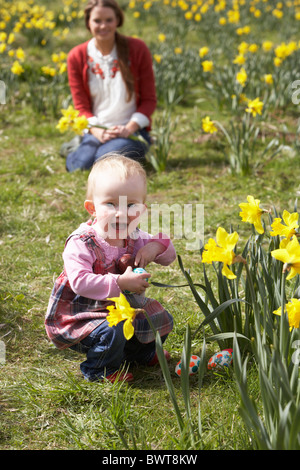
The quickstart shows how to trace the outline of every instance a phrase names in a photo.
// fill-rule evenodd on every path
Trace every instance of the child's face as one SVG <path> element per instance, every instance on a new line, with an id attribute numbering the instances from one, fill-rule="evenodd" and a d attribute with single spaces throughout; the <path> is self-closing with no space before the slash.
<path id="1" fill-rule="evenodd" d="M 145 195 L 145 184 L 143 178 L 138 175 L 134 175 L 123 181 L 118 181 L 118 176 L 110 172 L 104 172 L 97 180 L 97 187 L 94 192 L 94 201 L 85 201 L 85 207 L 91 215 L 97 218 L 96 228 L 100 235 L 107 240 L 125 239 L 135 230 L 139 222 L 140 217 L 146 208 L 144 203 Z"/>

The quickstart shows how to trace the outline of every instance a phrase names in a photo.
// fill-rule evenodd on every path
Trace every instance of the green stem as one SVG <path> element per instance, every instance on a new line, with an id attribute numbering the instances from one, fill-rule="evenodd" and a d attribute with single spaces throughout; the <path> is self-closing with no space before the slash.
<path id="1" fill-rule="evenodd" d="M 255 321 L 256 331 L 260 331 L 257 329 L 260 328 L 260 316 L 257 303 L 254 287 L 249 268 L 248 264 L 246 262 L 245 267 L 246 265 L 247 280 L 249 284 L 250 292 L 251 297 L 253 306 L 254 316 Z"/>
<path id="2" fill-rule="evenodd" d="M 282 273 L 281 290 L 281 308 L 280 329 L 280 334 L 279 343 L 282 360 L 285 356 L 286 350 L 286 341 L 287 337 L 286 324 L 289 322 L 286 322 L 287 318 L 286 319 L 285 302 L 285 287 L 286 273 L 284 269 Z"/>

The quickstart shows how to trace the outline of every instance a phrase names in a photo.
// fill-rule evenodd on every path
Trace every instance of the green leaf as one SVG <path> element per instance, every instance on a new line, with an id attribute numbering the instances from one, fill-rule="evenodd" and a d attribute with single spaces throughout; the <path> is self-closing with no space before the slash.
<path id="1" fill-rule="evenodd" d="M 243 335 L 239 333 L 233 332 L 226 332 L 224 333 L 220 333 L 216 335 L 211 336 L 206 339 L 208 341 L 217 341 L 232 338 L 236 337 L 238 338 L 245 339 L 249 341 L 250 341 L 250 339 Z"/>

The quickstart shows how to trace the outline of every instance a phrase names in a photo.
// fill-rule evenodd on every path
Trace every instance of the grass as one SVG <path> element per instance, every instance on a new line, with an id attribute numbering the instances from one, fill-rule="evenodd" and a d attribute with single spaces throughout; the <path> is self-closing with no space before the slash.
<path id="1" fill-rule="evenodd" d="M 0 105 L 0 117 L 3 124 L 0 134 L 1 183 L 0 192 L 0 258 L 2 275 L 0 281 L 0 336 L 6 347 L 6 362 L 1 365 L 0 390 L 0 448 L 7 450 L 108 449 L 172 450 L 186 449 L 187 443 L 178 431 L 176 419 L 160 367 L 134 369 L 135 381 L 133 385 L 91 384 L 84 382 L 79 371 L 82 356 L 70 350 L 58 351 L 47 341 L 43 321 L 54 279 L 62 269 L 62 252 L 65 239 L 86 217 L 83 205 L 87 172 L 66 173 L 64 160 L 57 154 L 66 137 L 58 134 L 55 128 L 57 118 L 47 114 L 37 114 L 20 94 L 13 95 L 6 106 Z M 172 112 L 181 119 L 172 138 L 172 148 L 165 173 L 156 173 L 148 167 L 148 203 L 203 203 L 205 211 L 205 239 L 214 235 L 218 226 L 241 228 L 238 204 L 251 194 L 258 198 L 268 207 L 275 205 L 278 211 L 292 210 L 300 192 L 298 154 L 283 152 L 272 160 L 259 161 L 257 156 L 258 169 L 248 177 L 231 175 L 219 138 L 204 139 L 200 129 L 203 113 L 214 110 L 215 102 L 201 89 L 194 87 Z M 253 449 L 239 413 L 240 396 L 231 370 L 228 374 L 206 373 L 199 397 L 197 377 L 191 377 L 192 418 L 196 423 L 198 400 L 201 404 L 203 439 L 195 447 L 207 450 L 230 450 Z M 165 345 L 173 357 L 169 366 L 180 407 L 184 410 L 179 380 L 173 372 L 181 354 L 185 329 L 188 322 L 194 331 L 203 319 L 188 288 L 166 289 L 150 287 L 149 294 L 163 303 L 174 314 L 175 326 Z M 186 239 L 173 240 L 176 248 L 195 282 L 201 282 L 202 271 L 199 252 L 186 251 Z M 151 266 L 152 279 L 164 283 L 185 284 L 177 260 L 169 268 Z M 290 113 L 274 113 L 271 122 L 279 133 L 282 128 L 282 121 L 294 127 L 297 115 L 292 109 Z M 249 370 L 249 380 L 252 396 L 258 400 L 260 392 L 255 366 Z M 201 337 L 195 337 L 192 344 L 192 353 L 200 353 L 202 344 Z M 207 346 L 207 360 L 218 347 L 212 343 Z M 218 111 L 218 118 L 229 119 L 225 112 Z M 154 34 L 151 27 L 147 34 Z M 41 59 L 37 50 L 36 60 Z"/>

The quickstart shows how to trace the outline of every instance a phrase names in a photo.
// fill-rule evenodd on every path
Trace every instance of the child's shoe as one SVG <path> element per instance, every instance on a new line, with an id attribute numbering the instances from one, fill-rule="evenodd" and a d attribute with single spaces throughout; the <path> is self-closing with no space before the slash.
<path id="1" fill-rule="evenodd" d="M 105 379 L 113 383 L 117 381 L 120 382 L 131 382 L 134 380 L 133 375 L 134 374 L 130 373 L 116 371 L 116 372 L 113 373 L 106 376 Z"/>
<path id="2" fill-rule="evenodd" d="M 156 352 L 154 356 L 147 364 L 147 366 L 149 366 L 151 367 L 157 364 L 159 361 L 157 354 Z M 171 360 L 170 359 L 170 353 L 168 351 L 164 350 L 164 355 L 167 361 Z"/>

